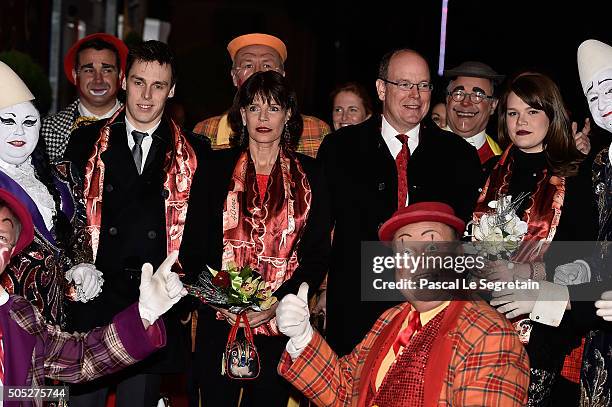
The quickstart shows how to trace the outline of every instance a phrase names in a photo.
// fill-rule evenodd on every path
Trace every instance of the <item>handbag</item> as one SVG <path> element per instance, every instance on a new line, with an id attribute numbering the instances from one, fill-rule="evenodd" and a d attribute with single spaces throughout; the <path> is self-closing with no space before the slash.
<path id="1" fill-rule="evenodd" d="M 260 362 L 258 352 L 253 340 L 252 332 L 245 312 L 238 315 L 235 325 L 231 327 L 222 361 L 222 375 L 227 375 L 228 378 L 239 380 L 245 380 L 254 379 L 258 377 L 260 370 Z M 243 338 L 236 338 L 240 325 L 241 319 L 245 326 Z"/>

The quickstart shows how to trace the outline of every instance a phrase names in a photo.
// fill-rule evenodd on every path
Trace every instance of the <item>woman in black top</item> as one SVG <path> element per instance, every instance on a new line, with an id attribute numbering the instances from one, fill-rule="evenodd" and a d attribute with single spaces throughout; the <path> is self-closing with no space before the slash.
<path id="1" fill-rule="evenodd" d="M 540 73 L 526 72 L 511 79 L 499 101 L 499 142 L 507 147 L 491 173 L 479 198 L 474 217 L 476 224 L 483 214 L 491 211 L 487 204 L 504 196 L 512 196 L 517 205 L 515 214 L 527 223 L 527 231 L 522 239 L 523 245 L 512 255 L 512 263 L 502 262 L 494 263 L 490 271 L 495 279 L 509 281 L 519 278 L 541 280 L 541 288 L 549 291 L 554 299 L 568 298 L 567 287 L 550 283 L 554 278 L 556 266 L 570 262 L 583 255 L 558 246 L 535 244 L 556 241 L 592 241 L 596 239 L 596 209 L 591 198 L 591 184 L 588 171 L 582 170 L 580 165 L 585 156 L 577 150 L 572 133 L 571 124 L 558 89 L 551 79 Z M 529 405 L 559 405 L 558 396 L 563 393 L 561 401 L 564 405 L 578 405 L 579 385 L 580 360 L 577 356 L 578 369 L 562 371 L 565 356 L 580 345 L 580 337 L 569 324 L 554 320 L 553 315 L 563 314 L 563 310 L 553 310 L 559 303 L 541 302 L 536 314 L 537 297 L 527 301 L 518 301 L 506 295 L 495 299 L 490 303 L 514 322 L 521 339 L 526 345 L 530 357 L 531 377 Z"/>

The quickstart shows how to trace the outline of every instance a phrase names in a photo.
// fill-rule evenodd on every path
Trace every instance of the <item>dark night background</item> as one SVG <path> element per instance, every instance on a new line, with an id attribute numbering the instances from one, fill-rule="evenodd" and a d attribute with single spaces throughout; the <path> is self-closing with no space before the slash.
<path id="1" fill-rule="evenodd" d="M 243 1 L 149 0 L 147 7 L 147 16 L 171 22 L 172 28 L 168 42 L 179 60 L 179 79 L 176 99 L 186 108 L 186 127 L 191 128 L 196 121 L 223 112 L 230 104 L 234 91 L 229 74 L 230 60 L 225 48 L 229 40 L 238 35 L 251 32 L 263 32 L 276 35 L 286 42 L 288 49 L 286 72 L 298 92 L 303 112 L 330 121 L 329 93 L 337 83 L 354 80 L 364 83 L 374 96 L 374 84 L 379 58 L 393 47 L 410 47 L 422 52 L 429 61 L 438 94 L 445 84 L 437 77 L 441 14 L 441 0 L 430 0 L 395 2 L 378 1 L 361 4 L 350 1 L 305 2 L 289 1 Z M 488 63 L 498 72 L 509 74 L 524 69 L 534 69 L 549 74 L 559 84 L 573 117 L 582 120 L 589 112 L 580 90 L 576 61 L 576 48 L 585 39 L 593 38 L 612 44 L 612 1 L 589 0 L 564 2 L 557 1 L 517 0 L 513 1 L 449 0 L 445 67 L 452 67 L 466 60 L 478 60 Z M 48 43 L 52 0 L 0 0 L 0 51 L 14 49 L 29 53 L 48 73 L 49 57 Z M 88 33 L 95 31 L 90 10 L 92 3 L 105 3 L 101 0 L 62 0 L 62 23 L 65 23 L 68 8 L 89 22 Z M 117 9 L 121 12 L 124 2 L 118 1 Z M 62 76 L 60 86 L 69 86 Z M 62 44 L 64 50 L 70 45 Z"/>

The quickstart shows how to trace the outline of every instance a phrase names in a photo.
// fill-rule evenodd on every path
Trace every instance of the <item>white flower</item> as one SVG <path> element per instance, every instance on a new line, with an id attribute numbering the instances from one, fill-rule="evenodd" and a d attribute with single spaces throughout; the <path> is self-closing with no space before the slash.
<path id="1" fill-rule="evenodd" d="M 510 219 L 506 219 L 509 221 L 503 226 L 503 231 L 507 234 L 515 238 L 514 240 L 518 240 L 522 239 L 522 236 L 527 232 L 528 226 L 526 222 L 519 219 L 515 214 L 514 216 L 510 216 Z"/>
<path id="2" fill-rule="evenodd" d="M 516 209 L 525 195 L 520 195 L 516 202 L 512 202 L 512 196 L 508 195 L 488 203 L 488 207 L 494 209 L 488 213 L 482 215 L 479 220 L 472 222 L 471 226 L 473 241 L 481 242 L 480 246 L 481 250 L 490 255 L 510 257 L 516 249 L 527 231 L 528 227 L 527 223 L 521 220 L 516 214 Z"/>

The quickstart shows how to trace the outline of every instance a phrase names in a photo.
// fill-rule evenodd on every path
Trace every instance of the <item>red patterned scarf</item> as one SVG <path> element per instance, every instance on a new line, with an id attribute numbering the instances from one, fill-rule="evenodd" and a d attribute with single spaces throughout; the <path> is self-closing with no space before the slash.
<path id="1" fill-rule="evenodd" d="M 520 246 L 512 256 L 512 260 L 516 262 L 535 262 L 542 261 L 545 253 L 556 232 L 560 217 L 565 195 L 565 178 L 552 175 L 544 168 L 537 181 L 536 188 L 529 197 L 529 204 L 523 215 L 522 220 L 528 224 L 528 228 Z M 482 215 L 490 211 L 488 203 L 507 193 L 512 175 L 514 158 L 509 153 L 512 146 L 506 149 L 498 163 L 492 171 L 478 200 L 473 216 L 474 220 L 480 219 Z M 523 316 L 511 319 L 522 343 L 528 344 L 532 327 L 530 319 Z"/>
<path id="2" fill-rule="evenodd" d="M 292 154 L 281 149 L 279 155 L 268 179 L 267 187 L 262 200 L 259 194 L 255 166 L 248 150 L 242 153 L 236 163 L 225 202 L 223 214 L 223 269 L 229 262 L 233 262 L 239 267 L 250 266 L 261 274 L 273 291 L 290 278 L 298 266 L 297 249 L 311 206 L 311 189 L 306 175 L 298 159 Z M 275 319 L 253 330 L 255 334 L 278 335 Z"/>
<path id="3" fill-rule="evenodd" d="M 191 184 L 197 165 L 197 159 L 194 151 L 182 131 L 171 118 L 167 118 L 171 129 L 172 140 L 170 144 L 172 148 L 167 152 L 164 165 L 166 176 L 164 183 L 164 190 L 168 192 L 165 202 L 167 253 L 179 249 L 182 237 L 187 210 Z M 100 233 L 105 166 L 101 156 L 108 148 L 111 126 L 125 108 L 121 108 L 112 116 L 101 130 L 99 138 L 94 146 L 92 155 L 88 160 L 85 171 L 84 194 L 86 200 L 87 230 L 91 237 L 94 262 L 96 257 Z"/>
<path id="4" fill-rule="evenodd" d="M 519 251 L 513 255 L 513 260 L 519 262 L 526 262 L 541 261 L 548 245 L 543 245 L 539 242 L 546 243 L 551 242 L 558 226 L 565 195 L 565 178 L 552 175 L 545 168 L 540 175 L 533 193 L 528 197 L 529 203 L 523 215 L 522 220 L 528 223 L 528 229 L 522 242 L 534 241 L 534 244 L 521 244 Z M 473 216 L 474 221 L 479 220 L 482 215 L 492 210 L 487 206 L 489 202 L 497 199 L 501 196 L 507 194 L 512 174 L 514 157 L 509 154 L 511 145 L 506 150 L 497 164 L 492 171 L 478 199 Z"/>

